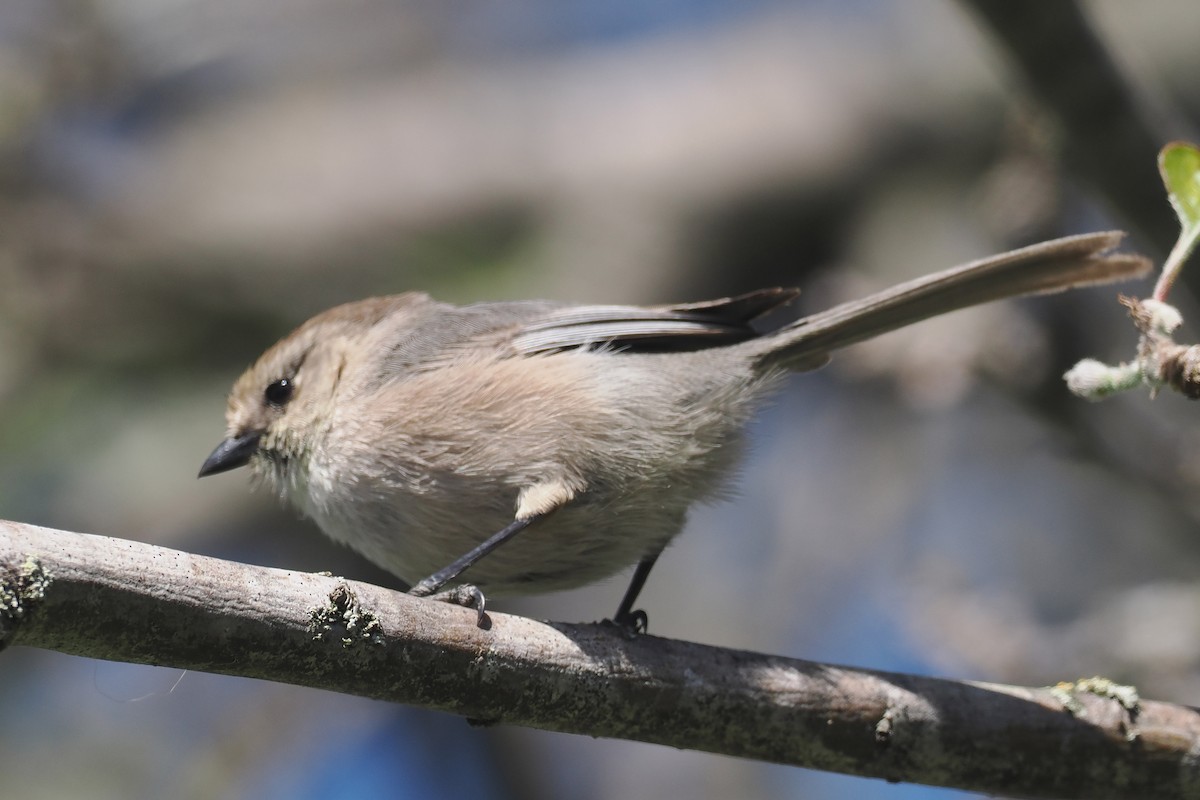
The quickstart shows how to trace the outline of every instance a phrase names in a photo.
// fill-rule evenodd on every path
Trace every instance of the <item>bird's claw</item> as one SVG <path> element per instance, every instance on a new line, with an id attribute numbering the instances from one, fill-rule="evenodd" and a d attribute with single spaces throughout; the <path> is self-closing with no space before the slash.
<path id="1" fill-rule="evenodd" d="M 618 628 L 629 638 L 648 632 L 648 616 L 645 611 L 638 609 L 632 611 L 615 614 L 614 619 L 604 621 Z"/>
<path id="2" fill-rule="evenodd" d="M 484 595 L 476 586 L 469 584 L 463 584 L 436 592 L 425 581 L 421 581 L 410 589 L 408 593 L 413 596 L 422 597 L 428 597 L 433 600 L 475 609 L 477 613 L 477 624 L 480 628 L 485 626 L 486 615 L 485 611 L 486 603 Z"/>

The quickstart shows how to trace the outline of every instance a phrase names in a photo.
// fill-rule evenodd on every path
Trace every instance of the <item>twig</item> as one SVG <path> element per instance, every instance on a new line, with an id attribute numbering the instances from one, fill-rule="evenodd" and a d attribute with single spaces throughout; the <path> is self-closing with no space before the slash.
<path id="1" fill-rule="evenodd" d="M 608 625 L 547 623 L 495 613 L 486 628 L 477 627 L 475 612 L 339 578 L 245 565 L 123 540 L 0 522 L 0 641 L 87 656 L 268 679 L 450 711 L 475 719 L 597 736 L 629 739 L 880 778 L 1031 797 L 1194 798 L 1200 793 L 1200 713 L 1190 708 L 1138 699 L 1134 691 L 1099 680 L 1040 689 L 952 681 L 841 667 L 645 636 L 630 638 Z"/>
<path id="2" fill-rule="evenodd" d="M 1119 301 L 1129 310 L 1130 317 L 1140 334 L 1136 360 L 1112 366 L 1090 358 L 1082 359 L 1063 376 L 1068 387 L 1075 395 L 1090 400 L 1101 400 L 1115 393 L 1145 386 L 1151 390 L 1152 396 L 1165 386 L 1191 399 L 1200 399 L 1200 345 L 1183 345 L 1175 343 L 1171 335 L 1183 324 L 1182 316 L 1174 307 L 1154 299 L 1143 300 L 1122 296 Z"/>

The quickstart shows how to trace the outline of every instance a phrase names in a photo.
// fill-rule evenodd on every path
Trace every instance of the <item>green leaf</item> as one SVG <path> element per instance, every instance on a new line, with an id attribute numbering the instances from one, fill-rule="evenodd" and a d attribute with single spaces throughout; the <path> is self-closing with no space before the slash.
<path id="1" fill-rule="evenodd" d="M 1200 239 L 1200 148 L 1185 142 L 1171 142 L 1159 152 L 1158 161 L 1159 169 L 1171 204 L 1179 217 L 1182 229 L 1179 239 L 1164 264 L 1163 269 L 1154 291 L 1154 299 L 1165 302 L 1170 289 Z"/>
<path id="2" fill-rule="evenodd" d="M 1158 159 L 1160 173 L 1167 189 L 1170 202 L 1175 209 L 1185 232 L 1200 227 L 1200 151 L 1193 145 L 1183 142 L 1171 142 L 1160 151 Z"/>

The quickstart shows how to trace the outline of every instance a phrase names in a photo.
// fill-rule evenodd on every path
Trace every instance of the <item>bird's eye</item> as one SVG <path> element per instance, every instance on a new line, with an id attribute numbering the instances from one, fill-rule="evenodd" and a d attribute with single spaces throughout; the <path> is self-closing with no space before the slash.
<path id="1" fill-rule="evenodd" d="M 280 407 L 284 406 L 291 399 L 294 389 L 294 381 L 288 378 L 283 378 L 268 385 L 264 392 L 264 397 L 267 403 L 273 406 Z"/>

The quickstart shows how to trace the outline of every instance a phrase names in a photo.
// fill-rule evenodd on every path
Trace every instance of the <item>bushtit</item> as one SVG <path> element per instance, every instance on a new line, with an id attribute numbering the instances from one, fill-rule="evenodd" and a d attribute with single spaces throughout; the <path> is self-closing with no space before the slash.
<path id="1" fill-rule="evenodd" d="M 338 540 L 411 584 L 411 592 L 475 607 L 483 620 L 483 593 L 526 594 L 576 587 L 638 565 L 613 621 L 631 629 L 645 629 L 645 615 L 632 606 L 658 555 L 683 526 L 689 507 L 719 493 L 738 458 L 744 425 L 762 400 L 788 373 L 822 366 L 833 350 L 929 317 L 995 299 L 1128 278 L 1145 272 L 1149 263 L 1137 256 L 1105 253 L 1121 240 L 1121 233 L 1096 233 L 1046 242 L 934 274 L 787 324 L 764 328 L 759 318 L 796 298 L 797 290 L 774 288 L 726 299 L 674 306 L 577 306 L 538 301 L 451 306 L 417 292 L 372 298 L 335 307 L 311 319 L 263 354 L 236 382 L 227 402 L 227 437 L 203 463 L 201 477 L 249 464 L 253 474 Z M 452 585 L 463 572 L 471 584 Z"/>

